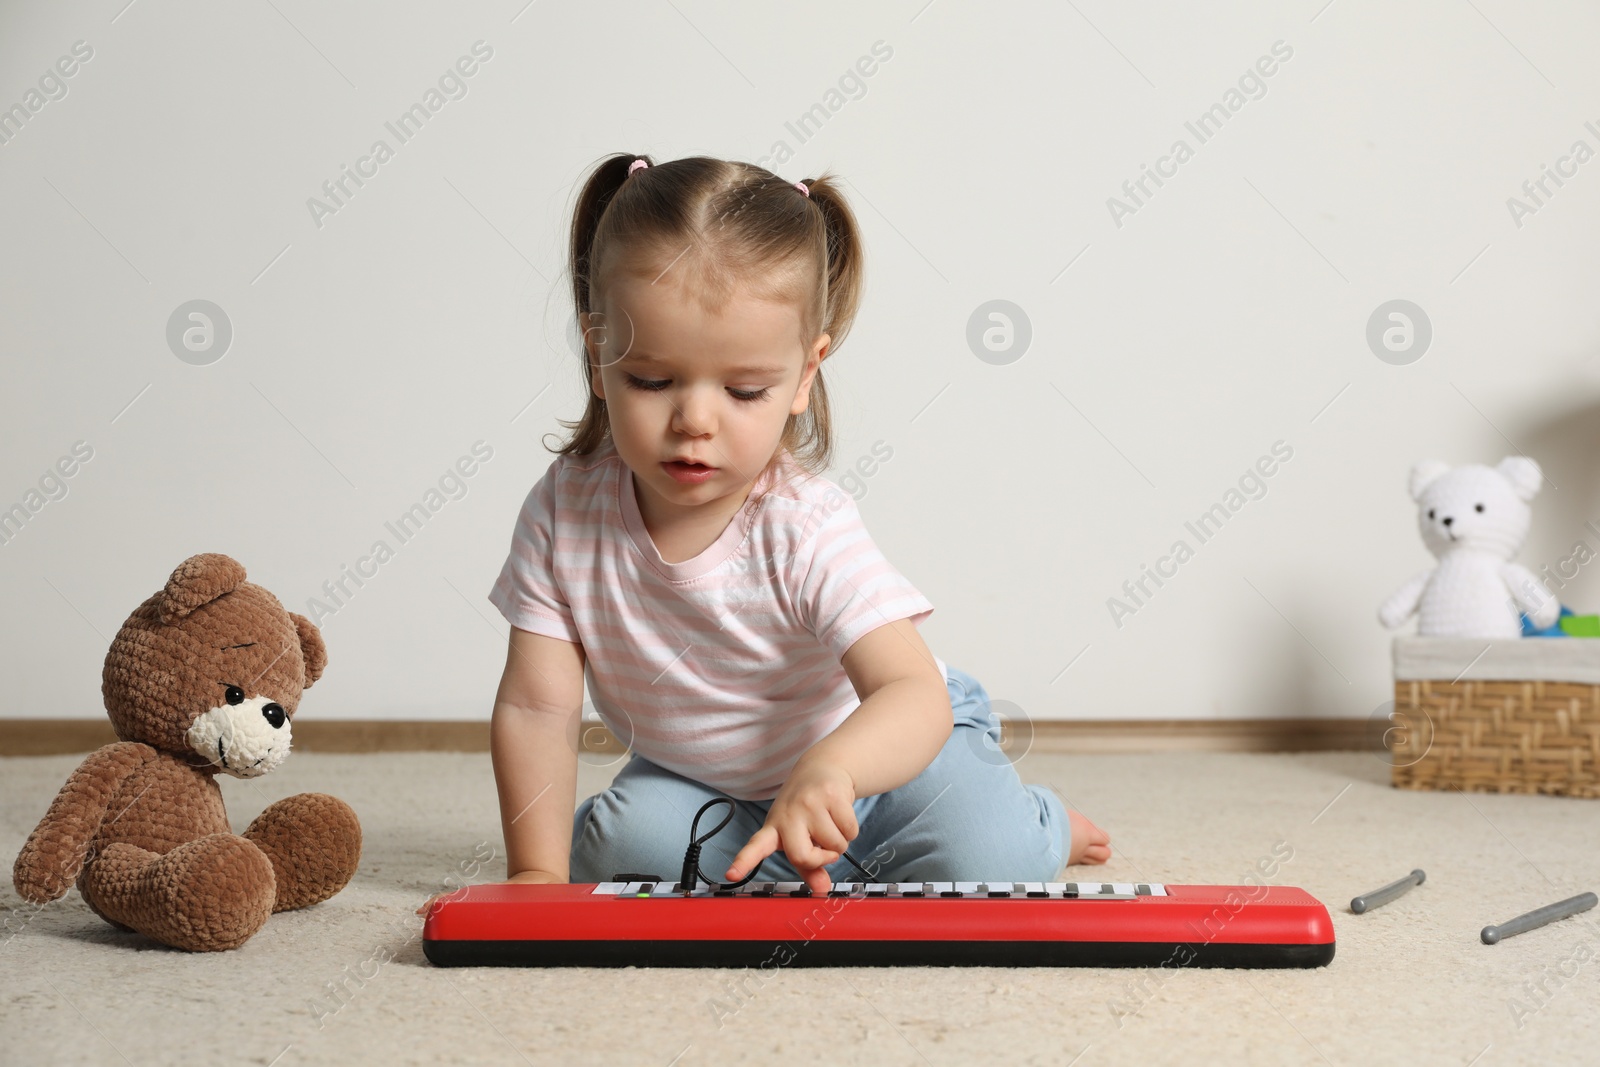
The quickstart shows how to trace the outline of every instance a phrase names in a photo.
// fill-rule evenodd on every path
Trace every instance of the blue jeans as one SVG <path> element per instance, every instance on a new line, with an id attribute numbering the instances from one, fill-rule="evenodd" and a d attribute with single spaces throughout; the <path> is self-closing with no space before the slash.
<path id="1" fill-rule="evenodd" d="M 915 778 L 900 787 L 853 801 L 860 831 L 849 847 L 850 854 L 881 881 L 1051 881 L 1061 872 L 1071 834 L 1063 801 L 1047 786 L 1025 785 L 998 746 L 1002 730 L 979 681 L 947 664 L 948 687 L 954 718 L 953 732 L 934 760 Z M 709 799 L 727 795 L 634 754 L 607 789 L 581 802 L 575 812 L 569 876 L 572 882 L 604 882 L 619 873 L 653 874 L 671 882 L 679 877 L 694 815 Z M 727 827 L 703 846 L 700 867 L 710 879 L 723 879 L 734 855 L 763 824 L 771 802 L 731 799 L 737 808 Z M 756 879 L 782 881 L 802 880 L 780 848 L 761 863 Z M 832 881 L 863 880 L 844 857 L 825 868 Z M 720 822 L 729 809 L 719 804 L 700 819 L 701 834 Z"/>

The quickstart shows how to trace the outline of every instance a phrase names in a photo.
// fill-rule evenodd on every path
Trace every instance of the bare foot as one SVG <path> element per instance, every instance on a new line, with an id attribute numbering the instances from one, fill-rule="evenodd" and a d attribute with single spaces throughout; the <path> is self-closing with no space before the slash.
<path id="1" fill-rule="evenodd" d="M 1105 864 L 1110 857 L 1109 835 L 1076 811 L 1069 811 L 1071 831 L 1071 845 L 1067 865 L 1088 864 Z"/>

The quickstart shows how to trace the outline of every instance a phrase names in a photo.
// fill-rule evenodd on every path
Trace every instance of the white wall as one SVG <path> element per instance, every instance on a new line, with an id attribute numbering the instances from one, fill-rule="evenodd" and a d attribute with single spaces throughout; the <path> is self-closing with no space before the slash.
<path id="1" fill-rule="evenodd" d="M 894 456 L 865 481 L 860 505 L 880 546 L 938 607 L 923 631 L 934 651 L 1034 717 L 1366 716 L 1388 696 L 1388 637 L 1374 620 L 1377 602 L 1426 561 L 1403 485 L 1413 460 L 1491 461 L 1521 449 L 1550 471 L 1525 563 L 1554 562 L 1600 517 L 1600 360 L 1596 360 L 1600 161 L 1588 163 L 1519 227 L 1506 201 L 1580 140 L 1600 150 L 1600 78 L 1591 55 L 1600 15 L 1582 3 L 1194 4 L 809 4 L 799 8 L 705 3 L 368 5 L 13 2 L 0 11 L 0 106 L 11 106 L 80 40 L 94 53 L 0 150 L 0 506 L 15 503 L 79 440 L 94 456 L 0 551 L 0 716 L 99 716 L 102 656 L 120 621 L 191 552 L 226 551 L 295 610 L 382 537 L 399 551 L 324 627 L 332 663 L 306 710 L 331 717 L 486 718 L 507 628 L 487 600 L 524 493 L 551 461 L 539 438 L 581 411 L 562 256 L 576 179 L 607 151 L 763 159 L 790 180 L 833 169 L 850 180 L 869 247 L 868 297 L 854 333 L 826 367 L 841 418 L 840 469 L 884 441 Z M 1372 310 L 1399 297 L 1425 308 L 1435 335 L 1424 357 L 1406 366 L 1380 362 L 1364 339 Z M 224 308 L 235 334 L 221 361 L 194 367 L 168 350 L 166 320 L 193 298 Z M 1032 346 L 1006 366 L 980 361 L 965 341 L 969 315 L 992 298 L 1015 302 L 1031 321 Z M 494 456 L 408 545 L 384 529 L 480 439 Z M 1183 529 L 1280 439 L 1294 454 L 1207 545 Z M 406 145 L 384 128 L 481 39 L 493 55 Z M 1206 144 L 1185 129 L 1280 40 L 1293 54 Z M 1135 615 L 1115 626 L 1106 601 L 1182 536 L 1198 551 Z M 306 202 L 382 137 L 396 152 L 342 209 L 315 224 Z M 893 52 L 804 144 L 787 128 L 880 41 Z M 1195 155 L 1119 227 L 1106 201 L 1183 138 Z M 1579 612 L 1600 610 L 1599 565 L 1562 592 Z"/>

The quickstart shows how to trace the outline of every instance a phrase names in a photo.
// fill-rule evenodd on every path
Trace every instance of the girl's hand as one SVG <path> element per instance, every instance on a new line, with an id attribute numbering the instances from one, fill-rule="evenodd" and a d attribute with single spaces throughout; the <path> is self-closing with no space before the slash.
<path id="1" fill-rule="evenodd" d="M 802 757 L 770 807 L 764 824 L 737 854 L 726 875 L 728 881 L 737 881 L 779 847 L 814 893 L 825 893 L 832 885 L 823 867 L 837 861 L 860 830 L 853 807 L 855 792 L 853 779 L 841 766 L 823 761 L 809 761 Z"/>
<path id="2" fill-rule="evenodd" d="M 549 872 L 531 870 L 518 873 L 504 880 L 503 884 L 524 883 L 561 884 L 567 880 Z M 451 896 L 461 891 L 457 889 L 449 892 L 435 894 L 414 912 L 420 916 L 426 916 L 435 902 Z"/>

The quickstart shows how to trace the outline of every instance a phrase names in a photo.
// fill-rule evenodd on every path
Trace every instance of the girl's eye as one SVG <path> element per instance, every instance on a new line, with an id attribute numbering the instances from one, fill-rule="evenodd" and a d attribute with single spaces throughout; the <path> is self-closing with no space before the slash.
<path id="1" fill-rule="evenodd" d="M 625 382 L 629 387 L 643 391 L 659 391 L 664 389 L 670 384 L 670 380 L 650 380 L 642 379 L 630 374 L 625 374 Z M 770 387 L 765 387 L 759 390 L 750 391 L 733 389 L 729 390 L 730 394 L 737 400 L 745 402 L 756 402 L 766 399 L 770 392 Z"/>

